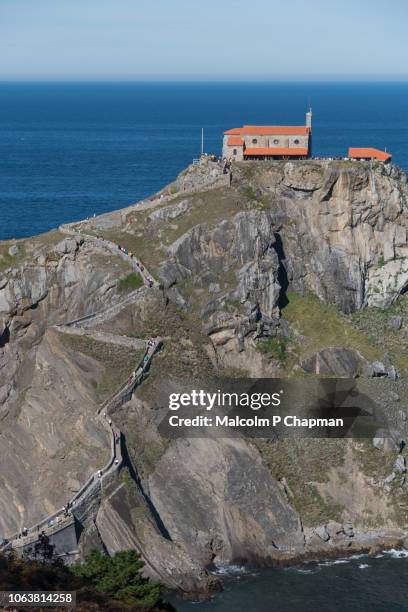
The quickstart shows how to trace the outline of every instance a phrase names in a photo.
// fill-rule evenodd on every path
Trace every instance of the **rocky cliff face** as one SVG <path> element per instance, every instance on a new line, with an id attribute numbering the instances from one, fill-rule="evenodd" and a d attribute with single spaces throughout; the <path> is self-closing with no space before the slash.
<path id="1" fill-rule="evenodd" d="M 324 301 L 334 303 L 345 313 L 368 306 L 386 307 L 391 304 L 405 288 L 408 282 L 407 249 L 407 187 L 405 175 L 396 168 L 382 165 L 372 168 L 368 165 L 344 162 L 330 163 L 301 164 L 289 163 L 280 167 L 260 168 L 250 180 L 263 194 L 267 194 L 276 220 L 282 223 L 282 247 L 285 255 L 288 278 L 297 291 L 312 290 Z"/>
<path id="2" fill-rule="evenodd" d="M 407 211 L 407 187 L 405 175 L 396 168 L 379 165 L 375 167 L 353 162 L 304 162 L 270 163 L 248 166 L 243 162 L 234 166 L 234 180 L 237 187 L 241 187 L 241 196 L 263 210 L 237 214 L 233 219 L 234 239 L 228 238 L 229 225 L 225 220 L 208 234 L 208 229 L 201 225 L 196 226 L 176 241 L 169 250 L 173 258 L 195 273 L 199 266 L 197 259 L 207 267 L 222 265 L 220 258 L 224 249 L 246 267 L 236 270 L 237 275 L 246 278 L 251 275 L 249 286 L 243 285 L 239 294 L 242 302 L 250 287 L 258 287 L 262 299 L 269 299 L 264 308 L 266 314 L 271 315 L 278 302 L 279 292 L 276 281 L 279 256 L 283 260 L 288 282 L 298 291 L 312 290 L 324 301 L 337 304 L 345 314 L 367 306 L 389 306 L 405 288 L 408 282 Z M 276 277 L 268 282 L 264 275 L 273 268 Z M 279 244 L 274 244 L 273 233 L 279 236 Z"/>
<path id="3" fill-rule="evenodd" d="M 106 308 L 120 301 L 121 281 L 131 273 L 122 259 L 83 238 L 48 237 L 24 242 L 0 272 L 0 532 L 6 534 L 58 508 L 107 458 L 109 443 L 96 418 L 97 407 L 127 378 L 135 357 L 126 342 L 114 349 L 102 339 L 110 334 L 163 338 L 164 346 L 134 398 L 111 415 L 125 438 L 126 466 L 81 512 L 82 532 L 80 552 L 96 545 L 111 552 L 131 546 L 140 551 L 150 575 L 188 593 L 209 592 L 218 585 L 206 568 L 238 561 L 263 564 L 341 550 L 356 550 L 403 538 L 408 525 L 406 506 L 406 457 L 402 442 L 407 436 L 406 378 L 408 366 L 403 354 L 407 340 L 408 305 L 404 293 L 408 280 L 406 228 L 408 223 L 406 178 L 397 168 L 350 162 L 283 162 L 237 163 L 233 168 L 232 186 L 218 164 L 209 160 L 188 169 L 156 198 L 82 224 L 80 229 L 102 235 L 134 252 L 161 283 L 98 320 L 93 330 L 106 336 L 72 337 L 56 331 L 53 325 Z M 388 430 L 377 437 L 383 444 L 370 441 L 294 440 L 275 443 L 237 439 L 165 440 L 158 431 L 165 398 L 183 376 L 195 381 L 199 376 L 294 376 L 300 372 L 358 376 L 365 393 L 380 403 L 388 415 Z"/>
<path id="4" fill-rule="evenodd" d="M 101 465 L 109 454 L 109 445 L 106 432 L 95 420 L 97 403 L 95 387 L 106 379 L 105 371 L 106 365 L 92 358 L 89 354 L 77 353 L 64 343 L 53 328 L 55 324 L 70 320 L 101 308 L 106 300 L 115 302 L 118 279 L 126 269 L 104 253 L 85 243 L 83 239 L 64 239 L 62 235 L 51 235 L 40 241 L 26 241 L 19 245 L 20 252 L 24 250 L 24 257 L 17 266 L 1 271 L 0 294 L 0 409 L 1 430 L 0 461 L 2 483 L 0 497 L 0 532 L 4 535 L 33 522 L 61 506 L 91 473 Z"/>

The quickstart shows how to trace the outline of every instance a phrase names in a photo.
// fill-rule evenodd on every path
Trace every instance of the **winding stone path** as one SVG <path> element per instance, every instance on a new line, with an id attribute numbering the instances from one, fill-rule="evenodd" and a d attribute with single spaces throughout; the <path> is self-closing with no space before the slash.
<path id="1" fill-rule="evenodd" d="M 128 251 L 121 250 L 119 246 L 111 241 L 104 239 L 104 238 L 85 233 L 81 226 L 85 222 L 81 222 L 77 223 L 67 224 L 59 226 L 59 231 L 64 234 L 72 237 L 79 236 L 101 248 L 109 250 L 112 254 L 120 256 L 125 261 L 140 274 L 145 285 L 149 287 L 159 287 L 160 285 L 150 273 L 142 262 L 133 255 L 129 255 Z"/>
<path id="2" fill-rule="evenodd" d="M 71 226 L 79 224 L 72 224 L 59 227 L 62 233 L 81 236 L 96 243 L 100 246 L 108 248 L 113 254 L 118 255 L 130 263 L 141 275 L 146 286 L 128 295 L 117 303 L 105 309 L 55 327 L 59 332 L 87 336 L 97 340 L 137 349 L 146 348 L 143 356 L 129 376 L 128 381 L 98 408 L 98 415 L 102 424 L 109 432 L 111 440 L 111 452 L 107 464 L 93 473 L 77 492 L 69 500 L 66 505 L 29 528 L 25 528 L 11 536 L 0 545 L 0 551 L 25 548 L 38 540 L 41 534 L 51 536 L 67 528 L 75 523 L 75 510 L 85 499 L 91 490 L 101 490 L 105 479 L 112 474 L 119 471 L 123 463 L 122 446 L 122 433 L 113 423 L 109 414 L 131 399 L 135 389 L 143 380 L 149 368 L 154 355 L 162 344 L 161 338 L 152 338 L 148 340 L 137 339 L 103 332 L 91 331 L 90 327 L 110 319 L 127 305 L 135 301 L 147 287 L 151 288 L 159 286 L 140 261 L 121 251 L 114 243 L 73 230 Z"/>

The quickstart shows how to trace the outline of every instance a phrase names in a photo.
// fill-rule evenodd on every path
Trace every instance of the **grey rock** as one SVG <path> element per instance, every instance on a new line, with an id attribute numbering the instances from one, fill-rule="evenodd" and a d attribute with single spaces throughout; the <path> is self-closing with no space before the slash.
<path id="1" fill-rule="evenodd" d="M 372 369 L 372 376 L 375 377 L 380 377 L 385 376 L 387 375 L 387 371 L 385 366 L 383 362 L 378 361 L 374 361 L 371 365 Z"/>
<path id="2" fill-rule="evenodd" d="M 0 387 L 0 405 L 1 405 L 6 401 L 10 394 L 11 388 L 12 388 L 10 384 L 5 384 Z"/>
<path id="3" fill-rule="evenodd" d="M 407 420 L 407 413 L 406 409 L 400 409 L 398 412 L 399 419 L 404 422 Z"/>
<path id="4" fill-rule="evenodd" d="M 394 365 L 390 365 L 389 358 L 386 358 L 387 364 L 379 361 L 375 361 L 367 365 L 364 369 L 364 374 L 369 377 L 375 378 L 382 377 L 387 377 L 394 381 L 399 378 L 399 374 Z"/>
<path id="5" fill-rule="evenodd" d="M 325 542 L 326 542 L 330 539 L 330 535 L 326 526 L 327 525 L 323 525 L 314 528 L 314 532 L 319 538 Z"/>
<path id="6" fill-rule="evenodd" d="M 191 276 L 191 271 L 184 266 L 176 262 L 170 261 L 166 261 L 161 263 L 158 269 L 157 275 L 161 282 L 164 289 L 168 289 L 173 285 Z"/>
<path id="7" fill-rule="evenodd" d="M 8 250 L 8 254 L 12 257 L 14 257 L 18 255 L 19 251 L 19 249 L 17 245 L 12 245 Z"/>
<path id="8" fill-rule="evenodd" d="M 395 472 L 391 472 L 384 480 L 385 485 L 386 484 L 389 484 L 395 480 L 396 476 Z"/>
<path id="9" fill-rule="evenodd" d="M 348 522 L 347 522 L 343 524 L 343 528 L 344 534 L 348 537 L 354 537 L 355 533 L 354 534 L 354 529 L 352 523 Z"/>
<path id="10" fill-rule="evenodd" d="M 388 437 L 384 439 L 383 450 L 387 452 L 399 452 L 400 450 L 400 445 L 392 438 Z"/>
<path id="11" fill-rule="evenodd" d="M 340 347 L 329 347 L 319 351 L 302 361 L 301 366 L 306 372 L 323 375 L 330 375 L 348 378 L 354 378 L 360 375 L 367 365 L 367 361 L 364 358 L 357 350 Z"/>
<path id="12" fill-rule="evenodd" d="M 191 165 L 179 175 L 175 183 L 176 191 L 183 192 L 201 191 L 205 189 L 212 189 L 219 185 L 220 183 L 225 185 L 229 184 L 228 175 L 223 175 L 223 164 L 213 161 L 208 157 L 201 157 L 197 165 Z"/>
<path id="13" fill-rule="evenodd" d="M 393 438 L 390 433 L 384 430 L 378 430 L 373 440 L 373 446 L 379 450 L 382 450 L 386 452 L 399 452 L 400 446 Z"/>
<path id="14" fill-rule="evenodd" d="M 190 205 L 188 200 L 184 200 L 176 204 L 163 207 L 159 208 L 150 214 L 149 217 L 150 220 L 155 221 L 160 220 L 165 221 L 177 218 L 183 214 L 189 209 Z"/>
<path id="15" fill-rule="evenodd" d="M 180 308 L 182 309 L 186 309 L 188 305 L 187 301 L 185 299 L 178 288 L 174 286 L 173 286 L 166 290 L 165 294 L 168 299 Z"/>
<path id="16" fill-rule="evenodd" d="M 92 219 L 91 224 L 94 229 L 110 229 L 121 226 L 122 222 L 122 216 L 121 211 L 112 211 L 114 212 L 104 214 Z"/>
<path id="17" fill-rule="evenodd" d="M 225 315 L 229 320 L 233 313 L 228 313 L 225 309 L 226 306 L 225 295 L 222 296 L 216 297 L 203 304 L 203 306 L 201 309 L 201 317 L 204 319 L 209 319 L 214 315 L 224 321 Z M 206 325 L 210 324 L 206 320 Z"/>
<path id="18" fill-rule="evenodd" d="M 394 470 L 400 473 L 404 473 L 407 471 L 406 466 L 406 461 L 404 456 L 400 455 L 399 455 L 396 460 L 394 464 Z"/>
<path id="19" fill-rule="evenodd" d="M 199 274 L 194 277 L 194 284 L 201 288 L 207 288 L 210 292 L 210 285 L 216 283 L 216 278 L 214 274 L 209 270 L 205 270 L 203 273 Z"/>
<path id="20" fill-rule="evenodd" d="M 312 192 L 318 190 L 323 186 L 324 178 L 324 173 L 322 168 L 317 165 L 315 166 L 293 163 L 294 162 L 285 164 L 283 184 L 294 189 L 306 192 Z"/>
<path id="21" fill-rule="evenodd" d="M 389 399 L 395 402 L 399 402 L 400 400 L 400 396 L 396 393 L 397 392 L 391 391 L 389 393 Z"/>
<path id="22" fill-rule="evenodd" d="M 240 439 L 207 439 L 190 438 L 188 447 L 184 440 L 177 439 L 157 463 L 153 472 L 149 477 L 149 490 L 151 499 L 170 534 L 181 541 L 194 558 L 212 559 L 212 549 L 204 544 L 214 537 L 223 544 L 216 557 L 225 559 L 232 558 L 237 551 L 251 555 L 265 557 L 265 552 L 275 559 L 287 551 L 303 550 L 304 540 L 298 515 L 288 502 L 279 484 L 264 465 L 258 453 Z M 197 543 L 197 533 L 202 533 L 205 537 Z M 197 479 L 197 466 L 200 466 L 200 479 Z M 219 469 L 222 464 L 227 469 Z M 181 514 L 184 520 L 179 520 Z"/>
<path id="23" fill-rule="evenodd" d="M 263 257 L 260 261 L 248 263 L 242 268 L 237 273 L 239 283 L 236 292 L 237 299 L 243 303 L 247 301 L 251 296 L 257 293 L 259 297 L 259 304 L 262 312 L 268 316 L 279 315 L 277 308 L 281 287 L 277 279 L 279 263 L 276 252 Z"/>
<path id="24" fill-rule="evenodd" d="M 387 370 L 387 377 L 394 381 L 398 379 L 399 378 L 399 374 L 395 367 L 394 366 L 390 366 Z"/>
<path id="25" fill-rule="evenodd" d="M 78 245 L 75 239 L 67 238 L 58 243 L 55 247 L 55 251 L 61 254 L 65 254 L 72 253 L 76 252 Z"/>
<path id="26" fill-rule="evenodd" d="M 232 220 L 221 221 L 216 227 L 210 229 L 207 224 L 203 223 L 195 226 L 167 248 L 172 260 L 197 277 L 197 283 L 209 273 L 214 276 L 216 272 L 224 274 L 231 269 L 236 271 L 238 282 L 233 298 L 244 304 L 258 302 L 261 312 L 269 316 L 278 316 L 277 307 L 281 289 L 278 279 L 279 263 L 274 232 L 274 224 L 270 214 L 262 211 L 251 210 L 237 213 Z M 169 264 L 165 262 L 161 267 L 159 274 L 169 276 L 166 268 Z"/>
<path id="27" fill-rule="evenodd" d="M 328 534 L 332 540 L 340 539 L 345 536 L 342 524 L 339 523 L 334 521 L 329 521 L 326 526 Z"/>
<path id="28" fill-rule="evenodd" d="M 385 352 L 383 358 L 383 363 L 386 368 L 388 368 L 392 365 L 391 358 L 388 352 Z"/>
<path id="29" fill-rule="evenodd" d="M 400 330 L 403 324 L 403 318 L 400 316 L 392 316 L 388 323 L 388 327 L 393 330 L 396 331 Z"/>

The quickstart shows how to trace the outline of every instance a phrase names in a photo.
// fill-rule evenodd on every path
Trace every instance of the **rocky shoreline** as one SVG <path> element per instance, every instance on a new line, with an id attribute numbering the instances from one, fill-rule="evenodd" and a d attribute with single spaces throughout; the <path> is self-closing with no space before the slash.
<path id="1" fill-rule="evenodd" d="M 408 317 L 405 295 L 408 279 L 408 221 L 406 177 L 400 170 L 345 162 L 273 162 L 235 165 L 231 187 L 224 182 L 221 165 L 208 159 L 186 169 L 175 182 L 148 201 L 70 226 L 70 239 L 59 233 L 23 241 L 4 256 L 0 277 L 0 374 L 7 383 L 0 386 L 0 416 L 4 432 L 0 438 L 0 533 L 12 533 L 61 507 L 107 459 L 107 438 L 96 417 L 98 408 L 128 377 L 136 338 L 163 337 L 163 346 L 142 386 L 110 415 L 124 437 L 124 464 L 100 492 L 85 501 L 77 518 L 79 523 L 78 556 L 95 547 L 110 553 L 132 547 L 140 553 L 149 575 L 188 597 L 209 596 L 221 583 L 207 568 L 238 562 L 259 567 L 291 565 L 406 545 L 408 529 L 406 462 L 407 417 L 406 390 L 408 367 L 404 356 Z M 357 387 L 378 403 L 385 415 L 384 428 L 371 439 L 248 441 L 244 439 L 163 439 L 159 428 L 169 394 L 184 376 L 195 382 L 203 377 L 300 377 L 317 375 L 355 378 Z M 103 311 L 91 334 L 54 333 L 53 326 Z M 141 289 L 135 276 L 135 260 L 159 281 Z M 122 339 L 112 346 L 112 336 Z"/>

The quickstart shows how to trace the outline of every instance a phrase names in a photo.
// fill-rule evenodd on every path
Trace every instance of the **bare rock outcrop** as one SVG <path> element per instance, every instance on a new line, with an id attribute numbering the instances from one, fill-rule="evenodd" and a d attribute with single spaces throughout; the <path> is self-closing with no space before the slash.
<path id="1" fill-rule="evenodd" d="M 324 301 L 334 303 L 347 313 L 366 306 L 384 307 L 392 303 L 408 284 L 408 254 L 407 233 L 408 221 L 406 176 L 396 167 L 388 168 L 380 164 L 374 167 L 354 162 L 306 162 L 302 164 L 289 162 L 280 167 L 276 162 L 258 169 L 251 183 L 268 195 L 277 219 L 282 221 L 281 235 L 286 258 L 287 271 L 294 289 L 301 291 L 312 290 Z"/>
<path id="2" fill-rule="evenodd" d="M 233 275 L 235 279 L 233 290 L 225 293 L 214 301 L 202 304 L 203 317 L 209 316 L 227 302 L 232 303 L 236 301 L 252 310 L 255 304 L 259 317 L 268 317 L 279 316 L 278 305 L 281 288 L 278 280 L 279 260 L 275 247 L 274 224 L 270 214 L 262 211 L 238 212 L 231 221 L 225 220 L 212 229 L 206 224 L 196 225 L 172 244 L 168 249 L 171 258 L 163 262 L 158 270 L 165 287 L 194 275 L 196 283 L 206 286 L 214 284 L 217 278 L 226 274 Z"/>
<path id="3" fill-rule="evenodd" d="M 109 444 L 96 416 L 99 388 L 112 391 L 107 383 L 107 366 L 77 347 L 69 347 L 51 326 L 98 310 L 117 308 L 108 321 L 98 320 L 97 338 L 119 333 L 140 337 L 163 336 L 165 347 L 135 400 L 121 406 L 114 415 L 125 437 L 127 467 L 113 483 L 101 483 L 83 503 L 84 532 L 79 547 L 96 543 L 110 552 L 130 547 L 140 551 L 150 575 L 186 593 L 209 592 L 217 586 L 207 571 L 208 565 L 242 561 L 263 564 L 297 558 L 306 553 L 359 545 L 369 516 L 382 517 L 384 527 L 405 528 L 406 459 L 402 443 L 389 444 L 384 432 L 345 450 L 337 440 L 318 440 L 294 439 L 292 446 L 238 438 L 161 440 L 157 427 L 163 405 L 154 402 L 161 384 L 176 384 L 181 371 L 224 374 L 223 368 L 241 368 L 253 376 L 274 376 L 280 340 L 298 331 L 279 317 L 286 290 L 316 293 L 323 302 L 335 304 L 346 314 L 368 306 L 388 306 L 408 286 L 407 189 L 405 176 L 397 169 L 350 162 L 278 162 L 234 165 L 232 186 L 220 163 L 206 158 L 183 172 L 163 198 L 92 220 L 88 229 L 123 231 L 124 244 L 140 245 L 143 254 L 135 253 L 161 279 L 161 286 L 141 291 L 139 301 L 117 302 L 118 280 L 128 272 L 112 251 L 106 253 L 91 240 L 64 238 L 37 251 L 35 246 L 27 258 L 19 245 L 15 266 L 0 273 L 0 532 L 5 535 L 59 507 L 105 461 Z M 316 375 L 357 376 L 368 363 L 357 350 L 325 343 L 313 343 L 303 368 Z M 399 384 L 391 376 L 393 366 L 372 362 L 377 374 L 362 382 Z M 260 349 L 259 339 L 272 349 L 267 357 Z M 301 329 L 296 338 L 299 346 L 308 330 Z M 178 202 L 167 202 L 176 189 Z M 82 336 L 69 335 L 71 341 L 83 340 Z M 392 328 L 402 333 L 400 321 Z M 197 196 L 200 189 L 211 193 Z"/>
<path id="4" fill-rule="evenodd" d="M 348 378 L 354 378 L 367 371 L 368 365 L 367 361 L 357 350 L 343 347 L 327 347 L 304 359 L 301 365 L 306 372 L 319 375 L 327 375 Z"/>
<path id="5" fill-rule="evenodd" d="M 256 561 L 284 558 L 302 551 L 304 543 L 299 517 L 284 497 L 278 484 L 262 463 L 259 453 L 246 443 L 237 439 L 191 439 L 175 441 L 157 464 L 154 472 L 149 478 L 149 489 L 151 498 L 163 521 L 173 541 L 186 548 L 192 557 L 198 559 L 203 565 L 213 562 L 217 564 L 230 563 L 237 560 Z"/>

